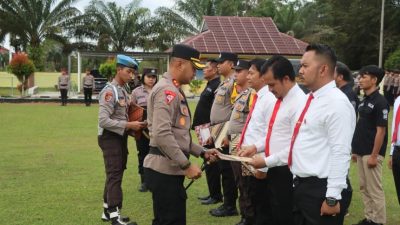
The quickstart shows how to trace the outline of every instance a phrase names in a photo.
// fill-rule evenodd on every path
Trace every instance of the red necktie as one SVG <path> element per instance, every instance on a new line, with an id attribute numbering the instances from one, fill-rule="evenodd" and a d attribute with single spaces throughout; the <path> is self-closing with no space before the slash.
<path id="1" fill-rule="evenodd" d="M 265 155 L 267 158 L 270 154 L 269 144 L 272 131 L 273 126 L 276 118 L 277 113 L 280 107 L 280 105 L 282 101 L 281 99 L 277 99 L 277 100 L 274 107 L 272 116 L 271 117 L 269 123 L 268 130 L 266 138 L 265 151 Z"/>
<path id="2" fill-rule="evenodd" d="M 239 140 L 239 142 L 237 146 L 238 150 L 240 148 L 243 142 L 245 133 L 246 133 L 247 127 L 252 115 L 254 109 L 257 101 L 258 95 L 256 94 L 255 93 L 253 103 L 251 107 L 250 111 L 247 117 L 245 125 L 242 131 L 241 136 Z"/>
<path id="3" fill-rule="evenodd" d="M 400 107 L 398 107 L 397 110 L 395 120 L 395 125 L 393 134 L 392 139 L 392 143 L 396 143 L 397 141 L 398 131 L 400 120 Z"/>
<path id="4" fill-rule="evenodd" d="M 307 101 L 305 106 L 297 122 L 296 123 L 292 137 L 291 142 L 289 154 L 288 159 L 288 166 L 290 167 L 292 164 L 292 153 L 294 144 L 298 134 L 305 115 L 310 105 L 312 99 L 314 98 L 312 93 L 310 93 L 310 94 Z"/>

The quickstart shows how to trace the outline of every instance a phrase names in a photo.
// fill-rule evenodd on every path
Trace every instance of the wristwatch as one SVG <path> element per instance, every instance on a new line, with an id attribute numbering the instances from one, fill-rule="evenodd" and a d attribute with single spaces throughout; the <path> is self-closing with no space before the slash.
<path id="1" fill-rule="evenodd" d="M 332 207 L 336 206 L 336 205 L 338 202 L 338 200 L 334 198 L 330 197 L 326 197 L 326 202 L 328 206 Z"/>
<path id="2" fill-rule="evenodd" d="M 203 148 L 202 152 L 200 153 L 200 157 L 204 159 L 205 159 L 205 154 L 208 149 L 207 148 Z"/>

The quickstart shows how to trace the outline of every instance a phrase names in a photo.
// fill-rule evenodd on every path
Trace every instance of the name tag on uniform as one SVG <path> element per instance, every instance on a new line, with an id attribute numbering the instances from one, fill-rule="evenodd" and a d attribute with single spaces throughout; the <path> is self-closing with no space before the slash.
<path id="1" fill-rule="evenodd" d="M 374 107 L 374 105 L 370 103 L 368 103 L 368 108 L 369 106 L 372 110 Z"/>
<path id="2" fill-rule="evenodd" d="M 125 99 L 121 99 L 118 101 L 120 106 L 123 107 L 127 106 L 126 105 Z"/>

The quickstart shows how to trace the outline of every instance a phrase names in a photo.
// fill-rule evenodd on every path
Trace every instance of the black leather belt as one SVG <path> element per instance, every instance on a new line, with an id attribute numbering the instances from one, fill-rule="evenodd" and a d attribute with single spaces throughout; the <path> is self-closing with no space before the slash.
<path id="1" fill-rule="evenodd" d="M 169 158 L 163 154 L 158 148 L 150 146 L 149 154 L 158 155 L 165 157 Z M 189 159 L 189 154 L 184 152 L 183 152 L 188 159 Z"/>
<path id="2" fill-rule="evenodd" d="M 293 184 L 296 186 L 300 184 L 301 183 L 306 183 L 304 182 L 311 183 L 320 183 L 327 182 L 327 178 L 319 178 L 315 176 L 309 177 L 304 177 L 304 178 L 296 176 L 293 181 Z"/>

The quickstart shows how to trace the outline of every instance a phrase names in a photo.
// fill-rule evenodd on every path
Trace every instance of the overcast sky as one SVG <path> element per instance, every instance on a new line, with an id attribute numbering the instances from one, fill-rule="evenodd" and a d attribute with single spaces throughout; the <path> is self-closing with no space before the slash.
<path id="1" fill-rule="evenodd" d="M 161 6 L 172 7 L 174 3 L 174 0 L 142 0 L 141 6 L 144 7 L 148 8 L 152 11 L 154 11 L 157 7 Z M 79 0 L 75 5 L 82 11 L 83 11 L 85 7 L 89 4 L 90 1 L 88 0 Z M 117 5 L 124 6 L 131 2 L 133 0 L 115 0 L 113 1 L 117 3 Z M 105 0 L 108 2 L 112 2 L 112 0 Z"/>
<path id="2" fill-rule="evenodd" d="M 156 8 L 157 8 L 161 6 L 170 7 L 172 7 L 174 3 L 174 0 L 142 0 L 141 6 L 144 7 L 149 8 L 153 13 Z M 85 7 L 89 4 L 90 0 L 79 0 L 75 5 L 79 10 L 83 12 Z M 113 1 L 117 3 L 117 5 L 124 6 L 133 0 L 115 0 Z M 0 43 L 2 45 L 6 48 L 9 49 L 10 47 L 8 37 L 6 37 L 5 41 L 2 43 Z M 113 0 L 107 0 L 106 1 L 110 2 Z"/>

